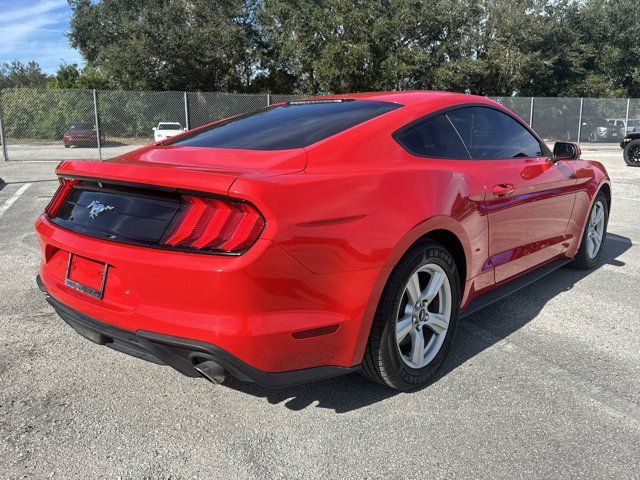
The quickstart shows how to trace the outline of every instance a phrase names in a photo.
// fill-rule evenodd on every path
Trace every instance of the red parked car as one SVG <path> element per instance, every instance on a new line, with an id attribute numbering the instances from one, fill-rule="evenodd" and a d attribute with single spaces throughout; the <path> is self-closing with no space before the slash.
<path id="1" fill-rule="evenodd" d="M 219 381 L 227 374 L 267 386 L 294 384 L 358 370 L 371 379 L 396 389 L 409 389 L 429 382 L 449 351 L 460 316 L 468 315 L 571 261 L 581 268 L 591 268 L 602 254 L 611 199 L 610 181 L 602 164 L 581 159 L 578 145 L 558 142 L 553 153 L 525 123 L 507 109 L 487 98 L 442 92 L 393 92 L 334 96 L 277 105 L 258 112 L 224 120 L 104 162 L 63 161 L 57 169 L 61 186 L 35 225 L 43 254 L 38 284 L 62 318 L 89 340 L 157 363 L 168 364 L 184 374 Z"/>
<path id="2" fill-rule="evenodd" d="M 79 147 L 96 146 L 98 145 L 96 130 L 94 124 L 84 123 L 76 123 L 68 126 L 63 133 L 63 141 L 65 148 L 76 147 L 81 146 Z M 101 144 L 104 144 L 105 138 L 104 133 L 100 132 L 100 140 Z"/>

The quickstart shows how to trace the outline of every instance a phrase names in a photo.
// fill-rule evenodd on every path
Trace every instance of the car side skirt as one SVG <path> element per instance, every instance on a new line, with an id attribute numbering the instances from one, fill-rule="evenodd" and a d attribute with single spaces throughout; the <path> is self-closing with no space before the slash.
<path id="1" fill-rule="evenodd" d="M 467 307 L 461 312 L 459 318 L 463 318 L 472 314 L 500 300 L 533 283 L 574 260 L 573 259 L 562 257 L 545 264 L 533 270 L 514 279 L 509 280 L 495 288 L 471 301 Z"/>

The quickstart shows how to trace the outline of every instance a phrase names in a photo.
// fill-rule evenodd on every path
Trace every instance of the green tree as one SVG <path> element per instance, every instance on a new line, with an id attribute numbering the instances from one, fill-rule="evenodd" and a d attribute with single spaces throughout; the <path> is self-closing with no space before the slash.
<path id="1" fill-rule="evenodd" d="M 584 61 L 587 69 L 591 75 L 586 86 L 596 93 L 607 95 L 640 96 L 640 9 L 637 0 L 585 0 L 576 23 L 582 44 L 587 45 L 589 49 Z"/>
<path id="2" fill-rule="evenodd" d="M 251 41 L 247 31 L 252 29 L 252 3 L 239 0 L 172 0 L 159 2 L 155 0 L 103 0 L 95 3 L 90 0 L 69 0 L 73 12 L 70 36 L 71 45 L 79 50 L 90 65 L 100 69 L 114 87 L 129 89 L 178 90 L 218 90 L 239 91 L 245 89 L 251 76 L 252 60 L 247 54 Z"/>
<path id="3" fill-rule="evenodd" d="M 108 89 L 110 85 L 108 81 L 100 71 L 93 67 L 88 65 L 80 69 L 77 64 L 61 64 L 56 73 L 48 83 L 48 87 L 54 89 Z"/>
<path id="4" fill-rule="evenodd" d="M 45 87 L 49 77 L 43 72 L 37 62 L 33 61 L 25 63 L 18 61 L 0 63 L 0 89 L 18 87 L 25 87 L 38 88 Z"/>

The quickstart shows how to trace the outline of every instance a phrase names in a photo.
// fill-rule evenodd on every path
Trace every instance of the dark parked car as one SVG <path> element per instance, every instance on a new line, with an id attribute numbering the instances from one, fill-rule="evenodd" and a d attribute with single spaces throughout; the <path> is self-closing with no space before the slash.
<path id="1" fill-rule="evenodd" d="M 635 126 L 632 131 L 626 134 L 620 145 L 623 150 L 624 159 L 626 164 L 630 166 L 640 166 L 640 126 Z"/>
<path id="2" fill-rule="evenodd" d="M 622 136 L 622 129 L 614 126 L 605 119 L 594 117 L 583 117 L 580 135 L 580 142 L 596 142 L 619 141 Z"/>
<path id="3" fill-rule="evenodd" d="M 63 140 L 65 148 L 81 146 L 97 146 L 97 138 L 95 125 L 88 123 L 75 123 L 68 126 L 65 130 L 63 136 Z M 104 145 L 105 137 L 104 132 L 100 132 L 100 143 Z"/>

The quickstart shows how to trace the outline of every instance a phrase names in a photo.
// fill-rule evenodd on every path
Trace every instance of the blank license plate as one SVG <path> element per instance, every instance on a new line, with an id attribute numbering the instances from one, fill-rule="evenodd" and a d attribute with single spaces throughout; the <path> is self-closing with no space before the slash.
<path id="1" fill-rule="evenodd" d="M 100 262 L 76 255 L 70 253 L 65 281 L 65 284 L 70 287 L 99 299 L 103 297 L 104 290 L 108 269 L 108 264 Z"/>

